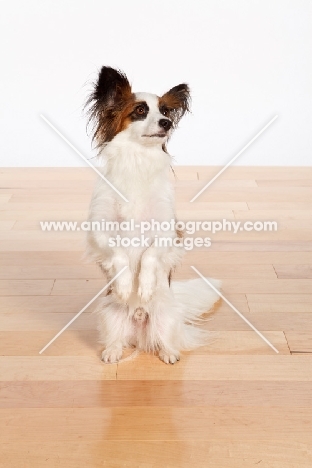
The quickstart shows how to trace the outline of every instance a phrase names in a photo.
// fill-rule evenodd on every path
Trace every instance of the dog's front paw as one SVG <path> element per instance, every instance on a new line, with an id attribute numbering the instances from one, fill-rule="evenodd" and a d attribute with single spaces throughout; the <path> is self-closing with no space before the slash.
<path id="1" fill-rule="evenodd" d="M 180 355 L 178 351 L 170 352 L 168 352 L 164 350 L 160 350 L 159 355 L 159 357 L 164 363 L 169 364 L 174 364 L 178 361 L 180 360 Z"/>
<path id="2" fill-rule="evenodd" d="M 112 346 L 107 348 L 102 352 L 102 361 L 106 363 L 116 363 L 121 359 L 122 355 L 122 347 L 116 346 Z"/>
<path id="3" fill-rule="evenodd" d="M 132 276 L 131 272 L 126 270 L 121 276 L 116 279 L 116 290 L 117 294 L 122 301 L 123 302 L 127 302 L 132 292 L 133 284 Z"/>
<path id="4" fill-rule="evenodd" d="M 143 302 L 147 302 L 151 299 L 156 287 L 156 280 L 155 275 L 143 275 L 145 276 L 139 278 L 139 283 L 138 294 L 142 301 Z"/>

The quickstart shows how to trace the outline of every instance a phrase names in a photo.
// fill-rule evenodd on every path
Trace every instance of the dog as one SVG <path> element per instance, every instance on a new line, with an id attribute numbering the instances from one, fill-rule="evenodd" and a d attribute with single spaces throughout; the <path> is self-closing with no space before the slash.
<path id="1" fill-rule="evenodd" d="M 114 228 L 110 231 L 92 230 L 88 233 L 87 246 L 87 256 L 99 264 L 109 281 L 114 279 L 106 296 L 101 299 L 98 309 L 100 341 L 105 347 L 101 359 L 106 363 L 116 363 L 122 358 L 123 348 L 135 347 L 146 352 L 158 353 L 160 359 L 166 364 L 179 362 L 181 350 L 190 350 L 207 343 L 208 332 L 196 326 L 202 314 L 211 308 L 220 297 L 200 279 L 171 283 L 171 273 L 181 261 L 184 252 L 182 234 L 172 221 L 176 220 L 174 200 L 174 190 L 170 172 L 172 168 L 172 159 L 167 150 L 167 142 L 183 115 L 190 110 L 190 91 L 187 84 L 179 84 L 161 96 L 144 92 L 134 93 L 126 76 L 122 71 L 103 65 L 88 101 L 89 122 L 93 123 L 93 139 L 96 141 L 102 166 L 100 170 L 110 184 L 100 178 L 94 190 L 89 213 L 89 222 L 110 221 Z M 149 231 L 149 237 L 139 245 L 130 242 L 141 238 L 140 224 L 153 221 L 161 229 Z M 134 229 L 126 232 L 119 226 L 134 219 Z M 217 280 L 211 280 L 216 287 L 221 286 Z"/>

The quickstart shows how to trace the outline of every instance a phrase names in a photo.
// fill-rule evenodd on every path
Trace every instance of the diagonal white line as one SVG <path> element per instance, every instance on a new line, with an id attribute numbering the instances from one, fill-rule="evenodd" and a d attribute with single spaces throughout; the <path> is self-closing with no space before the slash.
<path id="1" fill-rule="evenodd" d="M 248 319 L 247 319 L 223 296 L 207 279 L 193 266 L 190 267 L 212 288 L 234 311 L 237 314 L 246 322 L 248 326 L 254 330 L 260 337 L 263 341 L 265 341 L 276 353 L 280 353 L 279 352 L 271 343 L 268 339 L 264 337 L 264 335 L 251 324 Z"/>
<path id="2" fill-rule="evenodd" d="M 87 158 L 86 159 L 79 150 L 61 133 L 44 115 L 40 114 L 40 116 L 57 134 L 75 151 L 92 169 L 120 196 L 124 201 L 129 202 L 129 201 L 112 183 L 98 170 L 89 162 Z"/>
<path id="3" fill-rule="evenodd" d="M 124 266 L 122 270 L 119 271 L 115 277 L 106 284 L 93 298 L 93 299 L 86 304 L 81 311 L 76 314 L 67 324 L 67 325 L 63 327 L 45 347 L 41 349 L 42 350 L 38 353 L 40 354 L 44 351 L 62 334 L 79 316 L 104 292 L 117 277 L 119 277 L 128 266 Z"/>
<path id="4" fill-rule="evenodd" d="M 262 130 L 255 135 L 244 148 L 231 159 L 214 177 L 196 194 L 190 201 L 190 202 L 194 202 L 215 180 L 237 159 L 261 134 L 277 119 L 278 115 L 277 115 L 267 123 L 262 129 Z"/>

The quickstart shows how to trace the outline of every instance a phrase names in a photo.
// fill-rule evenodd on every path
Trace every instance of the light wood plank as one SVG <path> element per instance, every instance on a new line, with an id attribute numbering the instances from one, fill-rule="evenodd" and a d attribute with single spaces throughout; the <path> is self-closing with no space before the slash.
<path id="1" fill-rule="evenodd" d="M 197 265 L 201 273 L 205 276 L 209 276 L 213 278 L 240 278 L 271 279 L 276 279 L 277 277 L 272 265 L 263 264 L 257 265 L 250 264 L 228 265 L 223 264 L 219 265 L 215 265 L 207 262 L 206 258 L 202 254 L 202 259 L 201 263 Z M 178 268 L 177 268 L 173 276 L 174 279 L 187 278 L 190 273 L 190 265 L 185 264 Z"/>
<path id="2" fill-rule="evenodd" d="M 64 332 L 44 351 L 44 356 L 96 356 L 100 359 L 100 353 L 103 349 L 102 345 L 98 343 L 98 334 L 95 328 L 87 330 L 75 330 L 71 327 Z M 17 331 L 0 331 L 0 355 L 13 356 L 38 356 L 39 351 L 43 348 L 43 344 L 48 343 L 53 337 L 53 333 L 40 328 L 40 330 L 34 331 L 21 330 Z"/>
<path id="3" fill-rule="evenodd" d="M 254 313 L 244 312 L 240 304 L 232 302 L 241 313 L 260 331 L 264 333 L 264 330 L 277 331 L 282 331 L 286 332 L 291 331 L 305 331 L 307 328 L 307 324 L 311 324 L 311 312 L 303 313 L 305 312 L 281 311 L 274 312 L 262 310 L 258 314 Z M 224 306 L 223 310 L 218 310 L 211 315 L 211 319 L 207 324 L 201 325 L 206 329 L 210 331 L 246 331 L 250 330 L 249 326 L 228 306 Z"/>
<path id="4" fill-rule="evenodd" d="M 312 332 L 310 331 L 304 331 L 300 332 L 294 331 L 288 331 L 285 333 L 289 348 L 291 352 L 296 353 L 312 353 Z M 312 307 L 311 309 L 311 315 L 312 313 Z"/>
<path id="5" fill-rule="evenodd" d="M 312 185 L 312 179 L 287 179 L 289 180 L 283 179 L 285 180 L 256 180 L 257 185 L 260 187 L 311 187 Z"/>
<path id="6" fill-rule="evenodd" d="M 56 181 L 60 179 L 69 180 L 91 180 L 95 181 L 98 176 L 91 168 L 87 167 L 78 167 L 74 168 L 64 167 L 39 167 L 33 168 L 29 167 L 17 168 L 6 168 L 2 167 L 0 170 L 0 180 L 9 180 L 13 181 L 18 180 L 31 180 L 35 182 L 43 179 Z"/>
<path id="7" fill-rule="evenodd" d="M 300 220 L 297 225 L 300 225 L 301 220 L 304 219 L 310 220 L 312 213 L 312 205 L 310 208 L 302 209 L 298 206 L 291 209 L 276 209 L 271 205 L 267 204 L 267 209 L 259 209 L 251 208 L 251 206 L 249 211 L 243 210 L 234 210 L 235 219 L 240 220 L 273 220 L 280 221 L 285 219 L 288 220 Z"/>
<path id="8" fill-rule="evenodd" d="M 291 307 L 295 307 L 295 303 L 312 303 L 312 293 L 305 294 L 295 293 L 292 294 L 288 292 L 281 294 L 267 293 L 259 294 L 247 294 L 247 299 L 249 304 L 254 303 L 284 303 L 283 307 L 287 307 L 287 304 L 292 304 Z"/>
<path id="9" fill-rule="evenodd" d="M 257 241 L 245 241 L 241 242 L 225 241 L 214 241 L 209 249 L 211 251 L 238 252 L 268 252 L 272 251 L 287 252 L 312 252 L 312 242 L 304 240 L 305 241 L 298 240 L 278 241 L 270 241 L 266 240 L 261 242 L 256 240 Z"/>
<path id="10" fill-rule="evenodd" d="M 82 196 L 74 193 L 70 190 L 63 194 L 59 194 L 58 197 L 54 196 L 45 197 L 42 193 L 38 193 L 34 200 L 26 201 L 21 197 L 19 201 L 13 200 L 7 203 L 2 203 L 0 206 L 0 211 L 16 212 L 26 210 L 30 212 L 33 211 L 37 211 L 41 212 L 45 210 L 60 211 L 83 211 L 87 212 L 92 193 L 91 191 Z"/>
<path id="11" fill-rule="evenodd" d="M 38 226 L 40 221 L 83 221 L 87 219 L 87 209 L 83 207 L 75 210 L 68 205 L 68 210 L 64 209 L 48 210 L 46 206 L 45 209 L 37 210 L 30 210 L 25 203 L 24 209 L 16 210 L 12 209 L 8 210 L 4 210 L 0 212 L 0 220 L 4 221 L 9 220 L 31 220 L 38 221 Z"/>
<path id="12" fill-rule="evenodd" d="M 312 277 L 312 265 L 308 264 L 295 265 L 289 264 L 280 265 L 278 264 L 274 264 L 274 268 L 279 279 L 280 278 L 285 278 L 302 279 L 306 278 L 307 279 L 311 279 Z"/>
<path id="13" fill-rule="evenodd" d="M 213 354 L 222 355 L 253 355 L 272 354 L 266 343 L 259 339 L 258 335 L 254 331 L 229 331 L 211 332 L 211 344 L 200 348 L 197 350 L 182 353 L 186 355 L 209 355 Z M 277 331 L 263 331 L 263 333 L 268 340 L 276 346 L 280 354 L 288 354 L 290 353 L 284 333 Z"/>
<path id="14" fill-rule="evenodd" d="M 246 408 L 257 406 L 267 408 L 272 406 L 281 408 L 312 407 L 311 382 L 241 381 L 183 381 L 183 388 L 180 380 L 107 380 L 104 384 L 100 381 L 93 380 L 87 381 L 63 381 L 10 381 L 0 384 L 0 408 L 78 408 L 149 407 L 158 407 L 167 406 L 179 408 L 209 406 L 213 407 L 232 406 Z"/>
<path id="15" fill-rule="evenodd" d="M 276 210 L 293 210 L 295 211 L 300 210 L 304 211 L 308 210 L 311 211 L 312 205 L 311 196 L 305 200 L 300 201 L 291 199 L 287 201 L 278 201 L 274 200 L 262 201 L 263 202 L 257 201 L 249 201 L 248 204 L 250 210 L 269 210 L 267 211 Z"/>
<path id="16" fill-rule="evenodd" d="M 189 208 L 188 210 L 182 210 L 178 209 L 176 210 L 177 216 L 177 220 L 186 222 L 189 221 L 197 221 L 215 220 L 230 219 L 234 220 L 235 219 L 233 211 L 221 211 L 213 210 L 201 211 L 197 210 L 195 211 Z"/>
<path id="17" fill-rule="evenodd" d="M 8 266 L 4 269 L 0 271 L 0 279 L 54 279 L 58 278 L 67 279 L 78 279 L 99 278 L 97 279 L 103 278 L 103 274 L 98 266 L 94 265 L 68 266 L 34 266 L 30 267 L 24 266 Z"/>
<path id="18" fill-rule="evenodd" d="M 311 228 L 308 226 L 302 226 L 295 223 L 290 223 L 276 220 L 274 225 L 270 224 L 271 227 L 263 228 L 263 224 L 261 224 L 261 230 L 258 230 L 257 226 L 251 230 L 247 230 L 244 228 L 244 224 L 240 225 L 238 232 L 234 233 L 233 227 L 213 233 L 212 229 L 204 231 L 200 230 L 191 236 L 185 235 L 185 237 L 199 237 L 203 239 L 208 237 L 214 245 L 217 242 L 240 242 L 251 243 L 260 242 L 258 243 L 289 241 L 291 242 L 295 239 L 299 239 L 303 242 L 309 242 L 311 238 Z M 273 223 L 271 219 L 269 223 Z M 249 229 L 250 225 L 246 227 Z M 222 230 L 221 225 L 219 225 Z"/>
<path id="19" fill-rule="evenodd" d="M 312 180 L 312 167 L 297 167 L 263 166 L 230 166 L 220 177 L 224 180 L 241 179 L 272 180 L 292 180 L 305 179 Z M 197 171 L 200 180 L 208 179 L 214 177 L 224 166 L 192 166 Z"/>
<path id="20" fill-rule="evenodd" d="M 10 241 L 20 242 L 23 240 L 26 242 L 38 241 L 43 243 L 47 241 L 61 242 L 63 240 L 79 240 L 83 241 L 86 237 L 84 233 L 80 231 L 65 231 L 67 230 L 59 231 L 44 231 L 39 228 L 38 230 L 29 230 L 31 231 L 22 230 L 0 231 L 0 243 Z"/>
<path id="21" fill-rule="evenodd" d="M 289 312 L 293 313 L 300 312 L 312 312 L 312 302 L 290 302 L 292 301 L 286 302 L 287 294 L 284 302 L 254 302 L 248 301 L 249 308 L 251 313 L 256 313 L 269 312 L 273 313 L 278 312 Z"/>
<path id="22" fill-rule="evenodd" d="M 214 189 L 218 190 L 222 190 L 226 189 L 227 190 L 232 188 L 237 189 L 258 187 L 259 186 L 256 182 L 256 180 L 251 178 L 249 179 L 228 179 L 226 180 L 221 177 L 214 182 Z M 196 186 L 203 183 L 197 179 L 182 179 L 178 180 L 175 180 L 175 187 Z M 311 185 L 302 185 L 309 187 Z"/>
<path id="23" fill-rule="evenodd" d="M 214 201 L 197 201 L 192 204 L 188 201 L 182 201 L 176 198 L 176 206 L 177 210 L 187 211 L 192 210 L 195 214 L 197 211 L 204 212 L 208 214 L 212 211 L 228 211 L 232 210 L 243 211 L 249 210 L 247 202 L 226 201 L 228 202 Z"/>
<path id="24" fill-rule="evenodd" d="M 46 313 L 75 313 L 80 310 L 89 302 L 91 298 L 89 294 L 84 295 L 68 296 L 65 295 L 61 296 L 42 296 L 38 295 L 34 296 L 31 295 L 27 296 L 1 296 L 0 311 L 4 313 L 10 313 L 12 314 L 30 312 L 37 312 L 43 315 Z M 96 300 L 86 312 L 87 313 L 92 311 L 96 305 Z M 244 303 L 247 307 L 247 302 Z M 233 299 L 238 302 L 236 298 Z"/>
<path id="25" fill-rule="evenodd" d="M 272 251 L 268 252 L 235 252 L 231 251 L 225 252 L 217 252 L 207 249 L 204 257 L 202 251 L 194 250 L 188 252 L 183 260 L 183 264 L 195 264 L 199 265 L 202 264 L 220 265 L 224 264 L 229 265 L 239 265 L 243 264 L 258 265 L 264 264 L 268 265 L 273 264 L 284 265 L 282 264 L 297 265 L 308 263 L 312 263 L 312 252 L 297 251 L 283 252 L 276 252 Z"/>
<path id="26" fill-rule="evenodd" d="M 83 468 L 87 467 L 98 468 L 103 468 L 103 461 L 108 460 L 110 468 L 129 468 L 151 466 L 155 467 L 190 468 L 190 460 L 198 468 L 249 468 L 258 464 L 265 468 L 293 468 L 300 465 L 300 468 L 310 468 L 312 459 L 310 452 L 310 444 L 290 439 L 288 443 L 274 435 L 269 439 L 260 441 L 239 439 L 234 430 L 232 440 L 211 437 L 206 440 L 176 441 L 160 440 L 155 441 L 113 440 L 90 441 L 80 438 L 79 442 L 66 440 L 66 444 L 62 441 L 46 441 L 42 444 L 31 441 L 19 441 L 13 453 L 6 444 L 3 449 L 3 459 L 6 467 L 11 468 L 19 467 L 26 463 L 35 468 L 53 468 L 57 466 L 71 468 Z"/>
<path id="27" fill-rule="evenodd" d="M 17 242 L 14 240 L 5 240 L 1 241 L 0 246 L 0 252 L 12 251 L 21 252 L 30 251 L 34 251 L 41 252 L 61 250 L 66 251 L 75 251 L 79 250 L 83 251 L 84 247 L 84 238 L 74 239 L 71 238 L 67 239 L 61 239 L 56 238 L 55 240 L 42 239 L 42 241 L 29 239 L 22 242 Z"/>
<path id="28" fill-rule="evenodd" d="M 61 367 L 59 357 L 40 355 L 38 349 L 38 356 L 34 357 L 22 356 L 5 356 L 7 357 L 0 356 L 0 366 L 2 370 L 2 381 L 35 381 L 39 380 L 43 381 L 84 380 L 115 380 L 116 376 L 117 364 L 105 364 L 100 360 L 98 356 L 62 356 L 62 363 Z M 48 343 L 43 342 L 42 347 Z"/>
<path id="29" fill-rule="evenodd" d="M 0 231 L 2 231 L 11 230 L 16 223 L 17 222 L 13 220 L 10 220 L 6 221 L 0 221 Z M 233 214 L 232 215 L 233 217 Z"/>
<path id="30" fill-rule="evenodd" d="M 1 322 L 0 323 L 0 330 L 3 331 L 51 331 L 51 335 L 48 341 L 70 321 L 80 310 L 76 310 L 72 313 L 53 312 L 51 313 L 47 312 L 43 313 L 41 312 L 25 311 L 18 313 L 7 313 L 1 312 L 0 315 Z M 71 330 L 94 330 L 96 327 L 96 320 L 95 315 L 86 312 L 70 325 Z"/>
<path id="31" fill-rule="evenodd" d="M 37 434 L 37 440 L 41 442 L 56 440 L 75 441 L 79 438 L 101 442 L 105 433 L 105 440 L 204 440 L 221 437 L 231 441 L 233 430 L 242 440 L 267 440 L 269 435 L 278 434 L 280 438 L 285 437 L 307 443 L 311 442 L 312 430 L 312 408 L 245 408 L 229 407 L 220 408 L 211 406 L 187 408 L 141 407 L 128 408 L 49 408 L 38 408 L 4 409 L 0 410 L 0 426 L 4 443 L 16 443 L 20 439 L 27 441 L 33 439 L 33 435 Z M 304 428 L 299 439 L 295 427 L 302 424 Z M 228 427 L 228 431 L 224 431 L 224 426 Z M 176 424 L 171 423 L 174 417 Z M 6 424 L 9 417 L 10 424 Z M 24 431 L 27 424 L 28 431 Z"/>
<path id="32" fill-rule="evenodd" d="M 91 298 L 97 293 L 105 286 L 106 282 L 104 278 L 102 279 L 92 279 L 88 280 L 82 279 L 81 280 L 77 279 L 58 279 L 55 281 L 53 289 L 51 293 L 53 295 L 67 295 L 86 294 L 90 294 Z"/>
<path id="33" fill-rule="evenodd" d="M 78 178 L 75 179 L 66 177 L 60 173 L 56 176 L 48 178 L 47 173 L 42 173 L 42 177 L 32 177 L 30 174 L 22 180 L 20 173 L 15 176 L 11 174 L 9 178 L 0 174 L 1 192 L 10 193 L 18 195 L 25 191 L 25 193 L 42 189 L 48 190 L 52 193 L 61 188 L 64 189 L 72 188 L 74 190 L 79 190 L 79 188 L 92 190 L 96 181 L 96 173 L 93 178 L 85 177 L 82 175 Z"/>
<path id="34" fill-rule="evenodd" d="M 0 261 L 1 265 L 10 266 L 30 266 L 28 267 L 37 266 L 57 266 L 80 265 L 83 263 L 83 251 L 71 251 L 67 252 L 61 251 L 44 251 L 40 252 L 36 251 L 7 251 L 9 250 L 0 252 Z"/>
<path id="35" fill-rule="evenodd" d="M 273 204 L 277 202 L 281 203 L 289 202 L 293 204 L 299 202 L 308 206 L 307 200 L 312 199 L 312 187 L 262 187 L 252 188 L 248 187 L 243 189 L 235 188 L 226 189 L 225 187 L 218 187 L 217 184 L 212 184 L 199 196 L 198 200 L 199 202 L 210 201 L 219 201 L 227 202 L 231 201 L 252 203 L 262 203 L 264 199 L 268 199 Z M 176 187 L 175 192 L 177 198 L 181 201 L 186 202 L 191 200 L 205 185 L 200 181 L 198 182 L 188 182 L 183 185 L 182 184 Z M 254 205 L 249 205 L 251 209 L 256 209 Z M 308 205 L 312 206 L 312 202 Z M 194 200 L 194 205 L 197 203 Z M 274 209 L 274 204 L 271 208 Z"/>
<path id="36" fill-rule="evenodd" d="M 118 365 L 118 371 L 117 378 L 121 380 L 148 380 L 152 379 L 163 380 L 210 380 L 271 381 L 312 381 L 312 360 L 309 356 L 283 355 L 276 355 L 273 350 L 271 356 L 245 356 L 241 355 L 231 356 L 210 356 L 190 355 L 181 360 L 177 366 L 164 366 L 160 360 L 152 356 L 142 354 L 134 360 L 126 363 Z"/>
<path id="37" fill-rule="evenodd" d="M 231 279 L 224 279 L 222 284 L 225 295 L 227 291 L 235 293 L 244 293 L 248 294 L 263 293 L 284 293 L 305 294 L 309 293 L 312 289 L 312 280 L 299 279 L 294 281 L 286 279 L 269 280 L 265 280 Z M 192 277 L 196 277 L 193 274 Z"/>
<path id="38" fill-rule="evenodd" d="M 20 280 L 0 280 L 0 296 L 31 295 L 49 295 L 52 290 L 54 282 L 53 280 L 29 280 L 24 279 Z"/>
<path id="39" fill-rule="evenodd" d="M 170 171 L 170 175 L 172 179 L 173 180 L 177 181 L 188 180 L 198 180 L 198 176 L 196 168 L 193 166 L 181 166 L 175 165 L 177 166 L 173 166 L 174 172 Z"/>
<path id="40" fill-rule="evenodd" d="M 312 289 L 312 280 L 307 279 L 300 279 L 293 281 L 287 279 L 283 279 L 263 281 L 258 281 L 246 280 L 243 284 L 243 281 L 239 280 L 228 280 L 224 279 L 224 290 L 228 290 L 233 292 L 242 293 L 260 293 L 258 292 L 267 293 L 300 293 L 305 294 L 309 293 Z"/>
<path id="41" fill-rule="evenodd" d="M 29 206 L 38 205 L 38 211 L 40 211 L 40 204 L 47 203 L 45 204 L 53 206 L 61 205 L 62 201 L 66 203 L 65 210 L 70 205 L 68 204 L 73 203 L 74 207 L 78 205 L 78 209 L 87 209 L 87 204 L 91 197 L 93 191 L 89 189 L 77 188 L 75 191 L 71 186 L 66 188 L 60 188 L 56 191 L 41 189 L 28 190 L 20 189 L 13 194 L 8 205 L 12 205 L 12 211 L 14 211 L 14 205 L 16 205 L 16 211 L 18 211 L 20 205 L 25 204 Z"/>
<path id="42" fill-rule="evenodd" d="M 0 210 L 1 210 L 3 205 L 4 205 L 11 199 L 12 195 L 11 193 L 3 193 L 3 191 L 1 191 L 0 196 Z"/>

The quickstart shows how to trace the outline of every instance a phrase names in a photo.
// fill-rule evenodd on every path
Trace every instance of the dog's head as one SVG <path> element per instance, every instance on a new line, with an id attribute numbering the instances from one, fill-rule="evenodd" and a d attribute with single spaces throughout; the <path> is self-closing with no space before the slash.
<path id="1" fill-rule="evenodd" d="M 95 124 L 93 137 L 100 147 L 111 141 L 122 132 L 129 139 L 145 146 L 157 145 L 164 146 L 169 137 L 183 115 L 189 110 L 190 94 L 188 85 L 182 84 L 175 86 L 161 97 L 147 93 L 133 93 L 129 82 L 125 74 L 112 68 L 103 66 L 101 70 L 93 92 L 88 101 L 90 108 L 90 119 Z"/>

